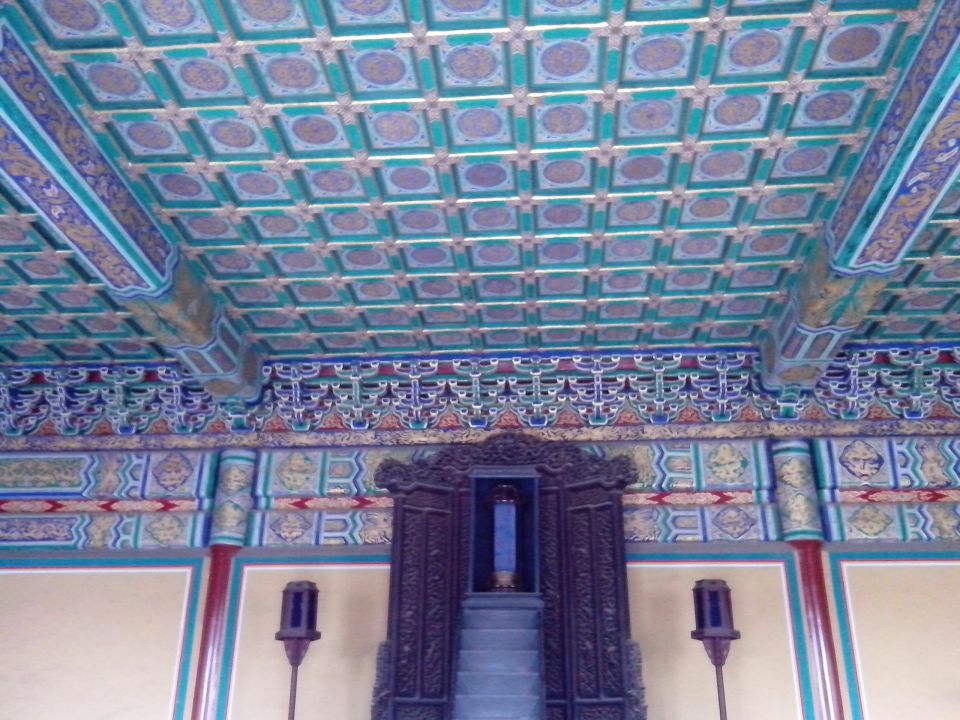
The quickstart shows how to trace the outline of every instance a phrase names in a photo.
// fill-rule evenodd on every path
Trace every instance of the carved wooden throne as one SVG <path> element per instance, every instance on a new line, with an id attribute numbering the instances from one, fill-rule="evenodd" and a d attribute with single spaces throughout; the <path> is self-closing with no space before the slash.
<path id="1" fill-rule="evenodd" d="M 394 495 L 394 541 L 392 557 L 388 638 L 382 647 L 373 711 L 374 720 L 445 720 L 449 718 L 461 603 L 470 583 L 471 478 L 486 468 L 503 476 L 506 467 L 535 474 L 539 507 L 537 535 L 540 569 L 540 590 L 544 601 L 543 642 L 546 720 L 637 720 L 644 715 L 638 653 L 630 641 L 622 519 L 622 489 L 636 477 L 630 460 L 622 457 L 606 460 L 590 455 L 573 444 L 546 442 L 521 434 L 503 434 L 477 444 L 452 446 L 427 459 L 407 464 L 386 460 L 377 471 L 375 481 Z"/>

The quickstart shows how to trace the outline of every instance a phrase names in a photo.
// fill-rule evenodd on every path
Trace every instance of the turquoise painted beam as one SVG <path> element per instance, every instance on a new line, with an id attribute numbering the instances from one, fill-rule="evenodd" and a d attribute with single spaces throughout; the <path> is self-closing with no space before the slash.
<path id="1" fill-rule="evenodd" d="M 929 26 L 913 64 L 907 70 L 834 212 L 825 226 L 823 238 L 808 259 L 781 316 L 777 318 L 761 342 L 764 384 L 773 389 L 791 386 L 812 387 L 867 314 L 954 180 L 960 175 L 960 1 L 944 0 Z"/>
<path id="2" fill-rule="evenodd" d="M 14 34 L 10 26 L 2 23 L 0 30 L 0 126 L 7 147 L 0 165 L 5 176 L 62 235 L 115 295 L 159 295 L 169 288 L 170 272 L 176 261 L 175 249 L 154 224 L 106 158 Z"/>
<path id="3" fill-rule="evenodd" d="M 259 391 L 259 359 L 194 267 L 187 262 L 127 186 L 123 179 L 55 88 L 40 65 L 6 21 L 0 19 L 0 172 L 76 252 L 79 259 L 104 282 L 111 295 L 133 313 L 134 317 L 217 397 L 251 397 Z"/>
<path id="4" fill-rule="evenodd" d="M 894 271 L 960 170 L 960 125 L 956 113 L 957 95 L 960 90 L 960 2 L 947 0 L 932 23 L 912 66 L 908 69 L 870 143 L 827 228 L 827 237 L 833 253 L 833 266 L 840 271 L 886 273 Z"/>

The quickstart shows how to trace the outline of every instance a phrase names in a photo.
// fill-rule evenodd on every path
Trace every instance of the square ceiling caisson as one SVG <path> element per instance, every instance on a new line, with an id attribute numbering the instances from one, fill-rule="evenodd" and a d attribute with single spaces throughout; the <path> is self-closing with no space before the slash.
<path id="1" fill-rule="evenodd" d="M 590 350 L 666 346 L 751 346 L 785 303 L 787 291 L 819 233 L 904 68 L 910 63 L 933 4 L 903 0 L 837 1 L 564 0 L 21 0 L 21 23 L 43 63 L 147 208 L 225 300 L 230 313 L 268 357 Z M 6 362 L 160 360 L 164 353 L 9 186 L 0 200 L 0 354 Z M 959 188 L 947 196 L 908 262 L 861 329 L 858 341 L 960 339 L 954 283 L 960 274 Z"/>

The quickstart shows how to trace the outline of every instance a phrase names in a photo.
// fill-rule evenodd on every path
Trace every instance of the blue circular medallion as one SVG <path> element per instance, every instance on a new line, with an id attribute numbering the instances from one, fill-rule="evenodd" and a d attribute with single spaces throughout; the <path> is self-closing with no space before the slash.
<path id="1" fill-rule="evenodd" d="M 507 172 L 501 165 L 494 163 L 480 163 L 471 165 L 465 170 L 464 175 L 465 179 L 471 184 L 477 187 L 486 188 L 494 188 L 501 185 L 508 180 L 508 176 Z"/>
<path id="2" fill-rule="evenodd" d="M 570 135 L 580 133 L 588 127 L 589 117 L 587 112 L 582 108 L 576 105 L 557 105 L 549 108 L 541 115 L 541 124 L 549 133 L 557 135 Z"/>
<path id="3" fill-rule="evenodd" d="M 88 32 L 95 29 L 100 24 L 100 14 L 96 6 L 87 0 L 44 0 L 43 8 L 47 16 L 57 23 L 71 30 L 79 32 Z"/>
<path id="4" fill-rule="evenodd" d="M 182 64 L 179 69 L 179 76 L 184 83 L 194 89 L 206 93 L 212 93 L 221 92 L 227 88 L 230 81 L 227 72 L 217 64 L 211 61 L 202 59 L 193 59 Z"/>
<path id="5" fill-rule="evenodd" d="M 337 138 L 338 130 L 334 123 L 324 117 L 316 116 L 302 116 L 293 121 L 291 128 L 294 135 L 305 143 L 315 145 L 328 145 Z"/>
<path id="6" fill-rule="evenodd" d="M 266 23 L 276 23 L 286 21 L 294 13 L 294 6 L 291 0 L 236 0 L 239 6 L 250 18 Z"/>
<path id="7" fill-rule="evenodd" d="M 406 76 L 406 66 L 400 57 L 395 53 L 386 51 L 371 51 L 363 54 L 356 60 L 356 67 L 359 75 L 372 84 L 384 86 L 394 85 L 400 82 Z"/>
<path id="8" fill-rule="evenodd" d="M 129 124 L 125 130 L 127 137 L 137 145 L 150 150 L 160 151 L 169 149 L 174 143 L 174 138 L 167 128 L 159 123 L 150 121 L 137 121 Z"/>
<path id="9" fill-rule="evenodd" d="M 551 44 L 544 50 L 540 57 L 540 66 L 549 74 L 556 77 L 572 77 L 580 74 L 589 66 L 591 59 L 591 54 L 589 48 L 581 43 L 573 41 L 562 41 Z"/>
<path id="10" fill-rule="evenodd" d="M 266 68 L 267 76 L 277 85 L 285 89 L 299 91 L 307 90 L 317 84 L 319 77 L 319 72 L 313 64 L 303 58 L 293 57 L 280 57 L 268 61 Z"/>
<path id="11" fill-rule="evenodd" d="M 445 65 L 448 71 L 456 78 L 469 82 L 479 82 L 493 75 L 498 67 L 497 58 L 493 51 L 486 47 L 479 46 L 457 48 L 446 56 Z"/>
<path id="12" fill-rule="evenodd" d="M 456 120 L 456 127 L 464 136 L 470 139 L 485 139 L 499 135 L 503 128 L 503 121 L 500 115 L 488 108 L 473 108 L 460 113 Z"/>
<path id="13" fill-rule="evenodd" d="M 139 76 L 133 71 L 116 63 L 99 62 L 91 65 L 87 72 L 87 77 L 94 86 L 105 93 L 116 96 L 127 97 L 137 94 L 142 89 L 142 82 Z"/>
<path id="14" fill-rule="evenodd" d="M 141 6 L 145 15 L 158 24 L 173 28 L 180 29 L 190 26 L 196 19 L 196 11 L 189 0 L 141 0 Z"/>

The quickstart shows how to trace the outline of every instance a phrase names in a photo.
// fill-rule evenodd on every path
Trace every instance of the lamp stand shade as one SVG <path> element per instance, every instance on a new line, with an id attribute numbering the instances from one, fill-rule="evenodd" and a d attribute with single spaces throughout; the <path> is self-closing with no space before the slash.
<path id="1" fill-rule="evenodd" d="M 312 641 L 320 638 L 321 634 L 317 629 L 318 589 L 312 581 L 295 581 L 287 584 L 283 592 L 280 628 L 275 635 L 276 639 L 283 642 L 286 655 L 291 667 L 291 675 L 288 708 L 288 720 L 294 720 L 295 716 L 298 675 L 298 670 Z"/>

